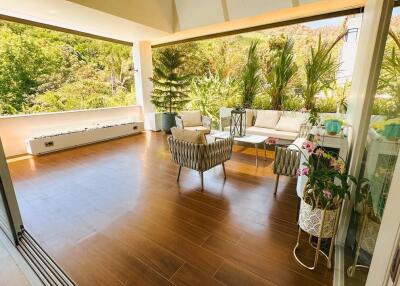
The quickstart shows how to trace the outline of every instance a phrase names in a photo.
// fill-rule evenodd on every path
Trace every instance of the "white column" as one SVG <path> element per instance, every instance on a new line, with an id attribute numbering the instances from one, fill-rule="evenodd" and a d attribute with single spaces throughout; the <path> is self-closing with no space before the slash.
<path id="1" fill-rule="evenodd" d="M 142 108 L 144 120 L 144 126 L 145 130 L 154 130 L 154 126 L 152 126 L 154 122 L 154 115 L 155 109 L 154 105 L 150 101 L 153 88 L 153 83 L 149 80 L 153 75 L 152 53 L 151 46 L 150 42 L 135 42 L 133 45 L 133 59 L 135 70 L 135 80 L 136 100 L 136 104 L 143 107 Z"/>

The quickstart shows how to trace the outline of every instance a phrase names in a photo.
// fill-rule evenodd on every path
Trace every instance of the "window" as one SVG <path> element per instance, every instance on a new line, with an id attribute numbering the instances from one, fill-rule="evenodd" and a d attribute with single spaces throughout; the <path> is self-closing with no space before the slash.
<path id="1" fill-rule="evenodd" d="M 0 21 L 0 115 L 25 114 L 41 112 L 54 112 L 131 105 L 135 101 L 134 90 L 133 66 L 131 52 L 132 48 L 128 46 L 65 33 L 7 21 Z"/>

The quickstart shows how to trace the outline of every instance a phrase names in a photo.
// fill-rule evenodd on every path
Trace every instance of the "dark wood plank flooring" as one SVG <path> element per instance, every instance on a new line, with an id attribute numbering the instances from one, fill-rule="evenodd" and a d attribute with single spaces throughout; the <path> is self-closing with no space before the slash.
<path id="1" fill-rule="evenodd" d="M 227 181 L 223 180 L 222 170 L 219 166 L 205 173 L 205 189 L 201 193 L 198 173 L 186 169 L 182 171 L 180 184 L 176 182 L 177 166 L 171 162 L 165 135 L 161 133 L 144 133 L 139 135 L 22 160 L 13 160 L 9 164 L 25 226 L 41 244 L 79 285 L 293 285 L 331 285 L 333 271 L 326 268 L 322 258 L 317 271 L 308 271 L 299 266 L 292 256 L 297 230 L 295 221 L 296 211 L 295 179 L 281 178 L 277 197 L 273 197 L 274 176 L 271 169 L 274 152 L 268 151 L 268 159 L 256 169 L 254 148 L 235 146 L 233 157 L 226 165 Z M 303 252 L 304 258 L 312 253 L 305 247 Z"/>

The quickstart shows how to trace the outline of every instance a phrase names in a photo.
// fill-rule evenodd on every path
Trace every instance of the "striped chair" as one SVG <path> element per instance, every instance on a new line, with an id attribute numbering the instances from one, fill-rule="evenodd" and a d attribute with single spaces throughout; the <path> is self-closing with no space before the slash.
<path id="1" fill-rule="evenodd" d="M 296 173 L 299 168 L 300 162 L 300 153 L 298 150 L 288 149 L 287 146 L 281 145 L 275 145 L 275 159 L 273 165 L 273 173 L 276 174 L 276 179 L 274 191 L 274 195 L 276 195 L 279 181 L 279 176 L 282 175 L 292 177 L 296 176 Z"/>
<path id="2" fill-rule="evenodd" d="M 201 188 L 203 191 L 203 172 L 204 172 L 218 165 L 222 165 L 224 173 L 224 179 L 226 179 L 226 175 L 224 163 L 231 158 L 233 142 L 233 139 L 229 138 L 206 144 L 195 144 L 175 139 L 169 135 L 168 140 L 169 148 L 172 155 L 172 160 L 179 165 L 179 169 L 177 179 L 179 181 L 182 166 L 184 167 L 198 171 L 201 178 Z"/>

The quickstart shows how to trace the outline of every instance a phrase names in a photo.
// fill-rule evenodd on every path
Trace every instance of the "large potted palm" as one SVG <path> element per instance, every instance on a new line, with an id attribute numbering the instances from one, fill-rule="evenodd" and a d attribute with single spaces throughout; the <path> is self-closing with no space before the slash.
<path id="1" fill-rule="evenodd" d="M 154 85 L 151 101 L 156 107 L 158 110 L 163 111 L 162 116 L 162 130 L 167 133 L 170 133 L 170 129 L 176 125 L 175 120 L 176 112 L 180 110 L 190 101 L 187 92 L 187 88 L 190 83 L 190 75 L 185 73 L 183 69 L 185 58 L 183 54 L 176 48 L 165 48 L 160 53 L 158 58 L 155 63 L 154 76 L 150 79 Z"/>
<path id="2" fill-rule="evenodd" d="M 283 101 L 286 91 L 288 85 L 297 71 L 297 67 L 294 61 L 293 48 L 294 43 L 291 39 L 287 39 L 282 49 L 278 51 L 276 56 L 272 62 L 272 66 L 270 71 L 267 75 L 266 78 L 268 85 L 268 92 L 271 98 L 271 104 L 273 109 L 278 110 L 282 110 Z"/>
<path id="3" fill-rule="evenodd" d="M 257 48 L 258 42 L 252 42 L 249 49 L 247 58 L 247 62 L 243 68 L 241 75 L 242 85 L 242 103 L 243 107 L 247 108 L 251 108 L 255 97 L 260 91 L 261 85 L 261 67 L 258 55 L 257 54 Z"/>

